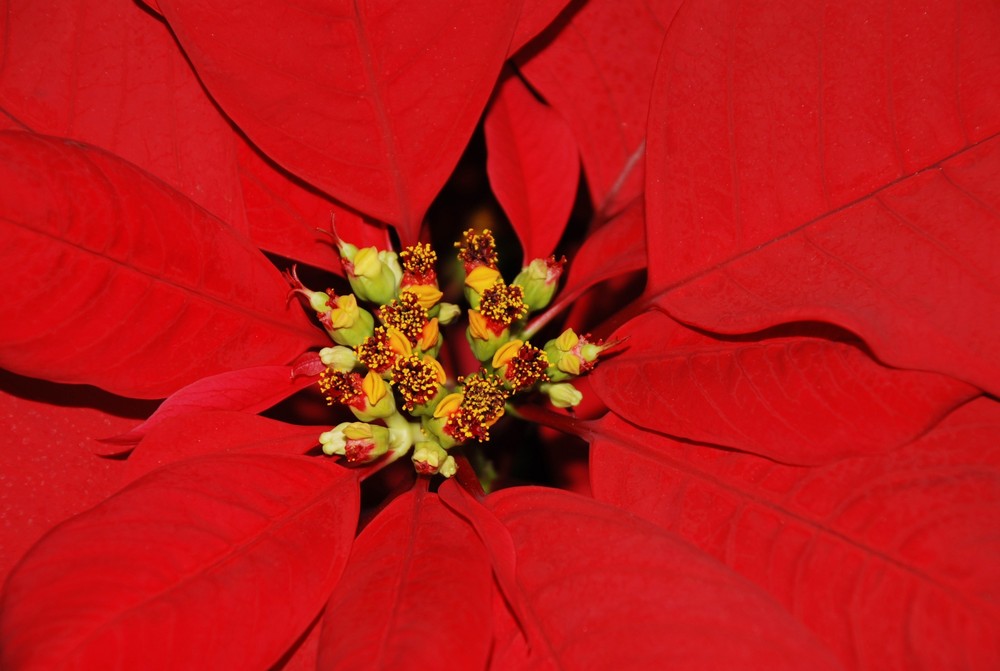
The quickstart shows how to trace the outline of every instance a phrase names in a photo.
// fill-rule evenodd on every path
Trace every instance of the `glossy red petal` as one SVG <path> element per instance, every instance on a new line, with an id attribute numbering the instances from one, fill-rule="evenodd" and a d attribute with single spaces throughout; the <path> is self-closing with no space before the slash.
<path id="1" fill-rule="evenodd" d="M 3 458 L 0 467 L 0 583 L 24 552 L 55 524 L 94 505 L 116 490 L 124 467 L 123 462 L 98 458 L 90 449 L 100 437 L 126 430 L 148 411 L 149 403 L 120 398 L 90 387 L 58 385 L 2 372 L 0 376 L 0 423 L 4 428 Z"/>
<path id="2" fill-rule="evenodd" d="M 198 456 L 238 452 L 249 453 L 303 455 L 318 444 L 318 435 L 329 428 L 295 425 L 250 414 L 232 411 L 208 410 L 165 419 L 150 429 L 125 462 L 123 470 L 123 482 L 130 482 L 161 466 Z"/>
<path id="3" fill-rule="evenodd" d="M 510 44 L 521 3 L 497 3 L 486 0 L 443 0 L 384 8 L 342 0 L 321 5 L 303 0 L 278 4 L 249 4 L 236 0 L 214 0 L 197 3 L 163 0 L 158 4 L 208 89 L 249 138 L 279 164 L 351 207 L 397 227 L 404 244 L 416 241 L 425 210 L 453 170 L 484 108 Z"/>
<path id="4" fill-rule="evenodd" d="M 171 189 L 111 155 L 70 142 L 23 133 L 0 134 L 0 182 L 4 243 L 0 249 L 0 290 L 6 298 L 0 309 L 0 364 L 16 372 L 63 382 L 86 382 L 125 395 L 152 398 L 165 396 L 201 377 L 248 366 L 286 363 L 318 340 L 318 334 L 296 305 L 286 309 L 287 285 L 276 269 L 245 239 Z"/>
<path id="5" fill-rule="evenodd" d="M 759 457 L 692 445 L 635 429 L 609 414 L 602 422 L 592 450 L 592 484 L 596 496 L 632 511 L 686 537 L 774 594 L 853 668 L 901 669 L 935 668 L 995 669 L 1000 663 L 996 642 L 1000 636 L 1000 572 L 996 561 L 1000 548 L 996 527 L 1000 507 L 1000 404 L 983 398 L 960 409 L 923 438 L 894 452 L 812 468 L 785 467 Z"/>
<path id="6" fill-rule="evenodd" d="M 935 424 L 950 411 L 979 393 L 975 387 L 942 375 L 888 368 L 875 362 L 842 332 L 821 325 L 769 336 L 728 338 L 693 331 L 654 309 L 636 318 L 614 333 L 614 339 L 626 339 L 623 352 L 601 363 L 592 375 L 595 389 L 605 403 L 621 417 L 644 428 L 682 438 L 753 452 L 785 463 L 820 464 L 847 457 L 878 453 L 900 447 Z"/>
<path id="7" fill-rule="evenodd" d="M 660 668 L 709 669 L 739 668 L 838 669 L 830 653 L 770 597 L 694 547 L 618 509 L 566 492 L 536 488 L 514 488 L 489 496 L 485 502 L 513 537 L 517 555 L 516 581 L 520 596 L 545 638 L 527 641 L 531 650 L 522 667 L 643 669 Z M 506 645 L 507 654 L 517 649 Z"/>
<path id="8" fill-rule="evenodd" d="M 493 586 L 490 564 L 485 549 L 470 526 L 440 502 L 436 495 L 418 490 L 398 497 L 368 525 L 356 541 L 345 573 L 327 606 L 318 668 L 368 669 L 435 668 L 460 669 L 483 669 L 492 641 L 490 607 Z"/>
<path id="9" fill-rule="evenodd" d="M 169 396 L 146 421 L 127 432 L 113 437 L 110 442 L 121 444 L 133 444 L 143 439 L 151 429 L 166 420 L 208 410 L 237 411 L 252 415 L 267 409 L 302 389 L 314 383 L 315 379 L 305 377 L 293 378 L 291 366 L 260 366 L 221 373 L 200 379 L 180 389 Z"/>
<path id="10" fill-rule="evenodd" d="M 555 111 L 539 101 L 517 76 L 508 76 L 501 83 L 486 114 L 484 126 L 487 151 L 487 171 L 491 187 L 521 241 L 525 265 L 534 259 L 547 257 L 553 252 L 566 226 L 575 198 L 579 177 L 579 159 L 577 146 L 571 130 Z"/>
<path id="11" fill-rule="evenodd" d="M 245 231 L 245 217 L 235 161 L 236 135 L 206 94 L 166 26 L 135 3 L 100 0 L 75 0 L 68 2 L 5 0 L 0 6 L 0 28 L 4 44 L 0 70 L 0 107 L 36 132 L 67 137 L 106 149 L 154 174 L 231 225 Z"/>
<path id="12" fill-rule="evenodd" d="M 828 319 L 859 333 L 882 360 L 894 365 L 945 372 L 995 392 L 1000 388 L 1000 367 L 990 345 L 1000 327 L 996 304 L 1000 280 L 994 260 L 1000 246 L 997 175 L 1000 170 L 1000 89 L 990 84 L 1000 73 L 1000 6 L 987 1 L 956 5 L 923 2 L 839 3 L 835 9 L 821 3 L 705 2 L 688 3 L 674 22 L 667 40 L 651 106 L 647 174 L 648 245 L 651 258 L 650 293 L 677 318 L 713 331 L 744 332 L 787 320 Z"/>
<path id="13" fill-rule="evenodd" d="M 654 72 L 665 32 L 680 2 L 676 0 L 649 2 L 610 0 L 592 0 L 562 15 L 537 42 L 519 54 L 516 63 L 528 81 L 571 127 L 580 148 L 584 169 L 593 200 L 600 214 L 612 216 L 641 193 L 647 116 Z"/>
<path id="14" fill-rule="evenodd" d="M 358 509 L 357 476 L 324 461 L 300 457 L 229 455 L 189 460 L 151 474 L 90 511 L 58 527 L 28 554 L 8 580 L 0 604 L 0 636 L 4 669 L 95 668 L 263 668 L 277 661 L 314 619 L 340 575 L 351 548 Z"/>

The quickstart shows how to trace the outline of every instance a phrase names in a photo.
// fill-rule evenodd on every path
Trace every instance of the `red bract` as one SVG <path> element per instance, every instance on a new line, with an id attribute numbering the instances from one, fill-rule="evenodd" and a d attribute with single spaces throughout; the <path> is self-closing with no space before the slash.
<path id="1" fill-rule="evenodd" d="M 995 527 L 1000 511 L 998 320 L 1000 237 L 1000 7 L 993 3 L 667 2 L 579 1 L 367 3 L 126 2 L 9 0 L 0 6 L 0 176 L 1 406 L 8 431 L 2 478 L 0 664 L 4 669 L 99 668 L 995 668 L 1000 666 L 1000 575 Z M 533 334 L 565 318 L 578 333 L 622 341 L 602 356 L 577 415 L 524 403 L 515 414 L 589 440 L 592 499 L 550 488 L 515 486 L 483 496 L 467 461 L 453 480 L 339 466 L 314 448 L 335 419 L 311 412 L 308 392 L 324 336 L 289 299 L 282 272 L 261 250 L 340 273 L 328 231 L 359 245 L 437 238 L 423 217 L 483 119 L 490 181 L 529 257 L 566 253 L 565 291 L 528 326 Z M 593 226 L 566 222 L 578 178 L 578 154 L 589 191 Z M 492 426 L 497 454 L 526 442 L 517 424 Z M 291 395 L 278 421 L 254 414 Z M 621 295 L 639 270 L 647 274 L 645 288 Z M 158 409 L 127 399 L 168 398 Z"/>

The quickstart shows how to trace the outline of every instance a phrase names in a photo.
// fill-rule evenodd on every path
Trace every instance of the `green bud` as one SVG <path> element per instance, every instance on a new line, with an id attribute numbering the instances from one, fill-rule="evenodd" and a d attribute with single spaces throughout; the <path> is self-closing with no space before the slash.
<path id="1" fill-rule="evenodd" d="M 553 406 L 560 408 L 576 407 L 583 400 L 583 394 L 570 383 L 567 382 L 554 384 L 545 383 L 539 386 L 539 390 L 548 397 Z"/>
<path id="2" fill-rule="evenodd" d="M 424 475 L 440 474 L 446 477 L 451 477 L 458 470 L 454 459 L 437 443 L 429 441 L 417 442 L 411 459 L 417 472 Z"/>
<path id="3" fill-rule="evenodd" d="M 323 364 L 330 368 L 344 372 L 350 372 L 357 366 L 358 362 L 357 356 L 352 348 L 338 345 L 338 346 L 324 348 L 320 350 L 319 356 Z"/>
<path id="4" fill-rule="evenodd" d="M 548 341 L 543 349 L 549 361 L 549 365 L 546 370 L 546 374 L 552 382 L 561 382 L 579 375 L 586 370 L 581 358 L 578 353 L 582 342 L 572 329 L 567 329 L 558 338 Z"/>
<path id="5" fill-rule="evenodd" d="M 374 332 L 374 318 L 368 311 L 358 306 L 356 297 L 352 294 L 348 294 L 335 299 L 332 309 L 328 312 L 320 315 L 320 320 L 332 339 L 340 345 L 348 347 L 356 347 Z"/>
<path id="6" fill-rule="evenodd" d="M 448 325 L 454 322 L 461 314 L 462 310 L 458 305 L 447 303 L 439 303 L 429 313 L 429 317 L 437 317 L 440 325 Z"/>
<path id="7" fill-rule="evenodd" d="M 466 338 L 474 355 L 479 361 L 484 362 L 490 361 L 496 352 L 511 339 L 509 328 L 505 328 L 498 334 L 493 331 L 486 317 L 476 310 L 469 310 L 469 325 L 466 331 Z"/>
<path id="8" fill-rule="evenodd" d="M 360 299 L 381 305 L 388 303 L 398 295 L 402 272 L 395 252 L 377 250 L 374 246 L 359 249 L 355 248 L 353 255 L 342 256 L 347 277 L 353 291 Z"/>
<path id="9" fill-rule="evenodd" d="M 519 273 L 512 283 L 522 287 L 524 294 L 524 301 L 532 312 L 546 307 L 551 301 L 556 291 L 565 259 L 557 262 L 553 256 L 548 259 L 535 259 Z"/>
<path id="10" fill-rule="evenodd" d="M 365 410 L 358 410 L 355 406 L 350 406 L 351 411 L 361 422 L 367 422 L 377 419 L 384 419 L 397 413 L 393 393 L 382 378 L 373 371 L 369 371 L 365 376 L 362 383 L 362 389 L 365 399 Z"/>
<path id="11" fill-rule="evenodd" d="M 348 463 L 357 464 L 370 463 L 383 455 L 388 451 L 390 439 L 389 430 L 382 426 L 358 422 L 345 422 L 320 435 L 319 439 L 324 453 L 328 455 L 346 455 Z"/>

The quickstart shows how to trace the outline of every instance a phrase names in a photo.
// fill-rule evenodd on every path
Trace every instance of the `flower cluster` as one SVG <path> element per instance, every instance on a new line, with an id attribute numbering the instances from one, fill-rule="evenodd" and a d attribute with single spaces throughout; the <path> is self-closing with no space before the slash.
<path id="1" fill-rule="evenodd" d="M 287 275 L 295 293 L 305 299 L 335 344 L 319 352 L 325 368 L 318 383 L 328 403 L 346 406 L 358 421 L 342 423 L 319 436 L 325 454 L 345 456 L 348 463 L 363 464 L 382 459 L 393 462 L 413 449 L 411 458 L 418 473 L 452 476 L 458 468 L 449 450 L 470 440 L 488 442 L 491 427 L 502 417 L 512 396 L 538 391 L 558 408 L 577 406 L 583 397 L 570 380 L 592 369 L 605 346 L 567 330 L 539 349 L 525 337 L 527 316 L 551 303 L 565 261 L 552 258 L 534 260 L 508 285 L 497 267 L 498 256 L 492 232 L 468 230 L 456 245 L 464 274 L 464 295 L 467 302 L 465 339 L 481 368 L 453 379 L 438 359 L 443 342 L 441 327 L 458 322 L 462 312 L 458 305 L 443 302 L 435 267 L 437 256 L 429 244 L 417 244 L 396 252 L 338 242 L 341 258 L 352 293 L 338 296 L 332 288 L 320 293 L 306 288 L 293 270 Z"/>

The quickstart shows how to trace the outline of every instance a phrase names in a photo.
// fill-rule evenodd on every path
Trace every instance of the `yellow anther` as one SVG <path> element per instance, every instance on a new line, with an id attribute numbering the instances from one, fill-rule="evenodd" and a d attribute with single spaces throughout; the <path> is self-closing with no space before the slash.
<path id="1" fill-rule="evenodd" d="M 437 256 L 430 244 L 424 243 L 418 243 L 418 244 L 406 247 L 400 254 L 399 257 L 402 262 L 404 272 L 417 278 L 422 278 L 435 275 L 434 265 L 437 260 Z"/>
<path id="2" fill-rule="evenodd" d="M 505 327 L 527 314 L 527 307 L 523 301 L 523 289 L 515 285 L 508 286 L 499 280 L 481 293 L 481 301 L 478 310 L 496 326 Z"/>
<path id="3" fill-rule="evenodd" d="M 458 257 L 466 266 L 467 270 L 476 265 L 486 265 L 495 268 L 497 261 L 497 255 L 495 249 L 495 241 L 491 231 L 487 230 L 478 233 L 473 229 L 469 229 L 463 233 L 463 240 L 454 245 L 459 249 Z"/>

